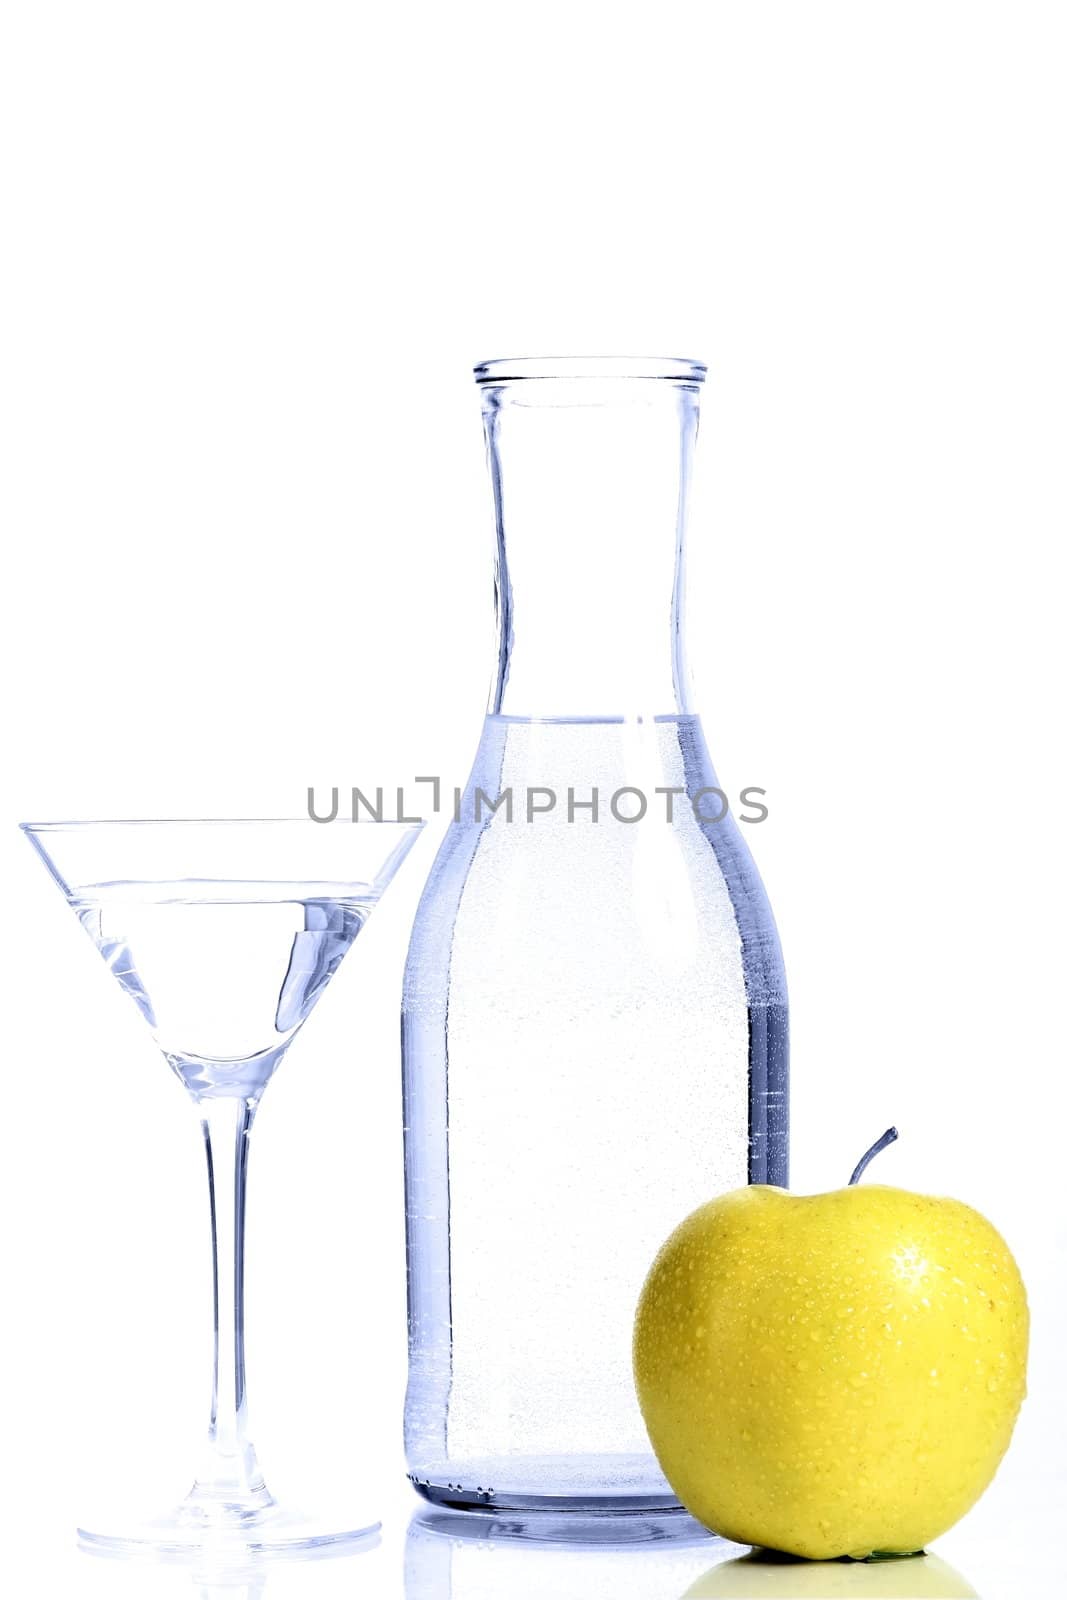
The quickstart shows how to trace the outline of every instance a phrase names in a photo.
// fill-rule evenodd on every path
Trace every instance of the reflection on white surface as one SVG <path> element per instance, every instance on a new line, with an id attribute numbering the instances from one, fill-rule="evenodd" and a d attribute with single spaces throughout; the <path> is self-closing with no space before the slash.
<path id="1" fill-rule="evenodd" d="M 977 1600 L 977 1593 L 960 1573 L 935 1554 L 870 1562 L 811 1562 L 751 1550 L 710 1535 L 689 1518 L 640 1516 L 527 1518 L 428 1509 L 417 1510 L 408 1527 L 404 1565 L 404 1600 L 707 1600 L 776 1597 L 780 1600 L 834 1600 L 838 1596 L 864 1600 Z"/>
<path id="2" fill-rule="evenodd" d="M 713 1537 L 692 1520 L 676 1513 L 668 1516 L 625 1515 L 578 1518 L 571 1516 L 526 1518 L 427 1509 L 416 1512 L 409 1525 L 404 1560 L 405 1600 L 582 1600 L 677 1600 L 717 1561 L 729 1560 L 745 1548 Z"/>
<path id="3" fill-rule="evenodd" d="M 262 1570 L 208 1571 L 193 1574 L 193 1585 L 199 1592 L 200 1600 L 259 1600 L 266 1586 L 266 1574 Z"/>
<path id="4" fill-rule="evenodd" d="M 960 1600 L 977 1600 L 977 1594 L 964 1577 L 935 1554 L 867 1562 L 839 1561 L 814 1562 L 775 1556 L 765 1552 L 753 1552 L 714 1565 L 684 1592 L 680 1600 L 744 1600 L 748 1597 L 778 1597 L 782 1600 L 833 1600 L 837 1597 L 853 1597 L 857 1600 L 919 1600 L 956 1597 Z"/>

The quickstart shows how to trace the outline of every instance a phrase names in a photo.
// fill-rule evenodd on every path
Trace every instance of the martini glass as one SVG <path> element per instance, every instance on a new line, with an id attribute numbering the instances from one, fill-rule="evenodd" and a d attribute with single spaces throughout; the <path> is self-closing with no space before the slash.
<path id="1" fill-rule="evenodd" d="M 128 1529 L 79 1527 L 81 1542 L 100 1551 L 240 1559 L 242 1554 L 287 1554 L 356 1542 L 379 1525 L 346 1518 L 315 1520 L 277 1504 L 265 1485 L 248 1432 L 245 1380 L 243 1291 L 245 1200 L 249 1139 L 256 1110 L 269 1080 L 418 835 L 421 822 L 119 821 L 23 824 L 24 830 L 119 983 L 139 1008 L 166 1060 L 196 1104 L 206 1150 L 210 1198 L 214 1295 L 214 1379 L 208 1435 L 190 1493 L 170 1515 Z"/>

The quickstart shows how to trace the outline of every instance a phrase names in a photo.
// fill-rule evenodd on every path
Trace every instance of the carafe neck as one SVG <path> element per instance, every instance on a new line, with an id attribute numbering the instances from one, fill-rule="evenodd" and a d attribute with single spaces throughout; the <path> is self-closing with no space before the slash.
<path id="1" fill-rule="evenodd" d="M 536 375 L 515 372 L 531 363 L 493 363 L 479 370 L 488 457 L 496 508 L 498 656 L 489 712 L 517 717 L 602 719 L 650 717 L 692 711 L 684 639 L 685 532 L 688 487 L 703 369 L 689 363 L 664 363 L 648 376 L 622 363 L 602 362 L 591 371 L 571 372 L 572 363 L 540 364 Z"/>

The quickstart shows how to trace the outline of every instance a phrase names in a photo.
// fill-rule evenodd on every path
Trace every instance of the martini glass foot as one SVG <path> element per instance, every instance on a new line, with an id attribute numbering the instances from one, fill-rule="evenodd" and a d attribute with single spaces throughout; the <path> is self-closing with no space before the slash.
<path id="1" fill-rule="evenodd" d="M 381 1523 L 340 1509 L 331 1515 L 308 1515 L 294 1508 L 274 1502 L 248 1513 L 232 1508 L 213 1515 L 185 1504 L 166 1514 L 130 1523 L 128 1515 L 112 1521 L 105 1515 L 77 1528 L 79 1547 L 91 1553 L 119 1557 L 144 1556 L 196 1562 L 208 1561 L 226 1569 L 262 1559 L 332 1553 L 340 1555 L 374 1547 Z"/>

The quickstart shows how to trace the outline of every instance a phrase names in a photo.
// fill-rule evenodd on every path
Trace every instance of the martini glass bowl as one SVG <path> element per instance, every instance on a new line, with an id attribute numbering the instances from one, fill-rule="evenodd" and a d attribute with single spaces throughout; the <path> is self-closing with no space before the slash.
<path id="1" fill-rule="evenodd" d="M 244 1347 L 244 1224 L 249 1139 L 258 1104 L 269 1081 L 421 830 L 421 821 L 320 822 L 296 819 L 237 821 L 107 821 L 22 824 L 24 831 L 120 985 L 135 1002 L 166 1060 L 196 1105 L 206 1152 L 210 1202 L 214 1299 L 214 1380 L 208 1434 L 191 1490 L 180 1505 L 164 1517 L 131 1528 L 79 1527 L 80 1542 L 102 1553 L 228 1558 L 314 1551 L 363 1541 L 379 1525 L 354 1518 L 314 1519 L 278 1504 L 267 1488 L 248 1432 Z"/>

